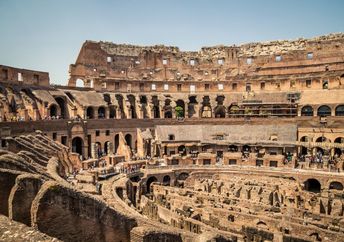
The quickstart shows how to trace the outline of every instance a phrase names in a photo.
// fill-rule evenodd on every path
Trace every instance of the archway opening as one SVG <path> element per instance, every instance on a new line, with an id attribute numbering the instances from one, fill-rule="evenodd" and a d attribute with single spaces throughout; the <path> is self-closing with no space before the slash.
<path id="1" fill-rule="evenodd" d="M 167 99 L 165 100 L 164 113 L 164 118 L 172 118 L 172 106 L 169 104 L 171 104 L 171 100 Z"/>
<path id="2" fill-rule="evenodd" d="M 243 111 L 240 111 L 240 107 L 238 105 L 232 104 L 229 108 L 229 117 L 240 117 L 243 113 Z"/>
<path id="3" fill-rule="evenodd" d="M 230 152 L 238 152 L 238 147 L 235 145 L 229 145 L 228 150 Z"/>
<path id="4" fill-rule="evenodd" d="M 163 178 L 163 185 L 168 186 L 170 186 L 170 183 L 171 179 L 169 175 L 165 175 Z"/>
<path id="5" fill-rule="evenodd" d="M 77 153 L 80 155 L 83 155 L 83 142 L 82 138 L 78 137 L 74 137 L 76 138 L 73 138 L 72 143 L 72 152 Z"/>
<path id="6" fill-rule="evenodd" d="M 334 181 L 330 183 L 329 188 L 329 189 L 336 190 L 343 190 L 343 188 L 344 188 L 342 183 L 335 181 Z"/>
<path id="7" fill-rule="evenodd" d="M 331 109 L 330 107 L 326 105 L 323 105 L 319 107 L 317 113 L 318 116 L 322 117 L 331 116 Z"/>
<path id="8" fill-rule="evenodd" d="M 56 117 L 57 115 L 57 106 L 54 104 L 52 104 L 49 109 L 49 116 L 52 117 Z"/>
<path id="9" fill-rule="evenodd" d="M 104 119 L 105 117 L 105 107 L 99 107 L 98 110 L 98 119 Z"/>
<path id="10" fill-rule="evenodd" d="M 55 99 L 59 106 L 61 111 L 60 114 L 61 118 L 68 118 L 66 110 L 66 105 L 65 100 L 61 97 L 56 97 Z"/>
<path id="11" fill-rule="evenodd" d="M 303 108 L 302 106 L 301 112 L 301 116 L 313 116 L 313 108 L 310 106 L 304 106 Z"/>
<path id="12" fill-rule="evenodd" d="M 76 87 L 84 87 L 84 81 L 81 79 L 77 79 L 76 82 Z"/>
<path id="13" fill-rule="evenodd" d="M 178 101 L 177 99 L 175 110 L 177 119 L 178 118 L 184 118 L 185 116 L 185 106 L 184 101 L 179 99 Z"/>
<path id="14" fill-rule="evenodd" d="M 301 155 L 307 155 L 308 151 L 308 150 L 305 146 L 301 146 Z M 301 136 L 300 142 L 308 142 L 309 138 L 307 136 L 303 136 L 302 138 Z"/>
<path id="15" fill-rule="evenodd" d="M 153 182 L 157 182 L 157 178 L 153 176 L 152 176 L 150 177 L 149 177 L 146 183 L 146 190 L 148 194 L 151 193 L 151 186 Z"/>
<path id="16" fill-rule="evenodd" d="M 116 134 L 114 138 L 114 153 L 117 154 L 117 152 L 119 145 L 119 134 Z"/>
<path id="17" fill-rule="evenodd" d="M 93 119 L 94 117 L 94 111 L 93 107 L 89 106 L 91 107 L 88 107 L 86 111 L 86 115 L 87 119 Z"/>
<path id="18" fill-rule="evenodd" d="M 186 149 L 185 145 L 180 145 L 178 148 L 178 152 L 181 156 L 185 156 L 186 154 Z"/>
<path id="19" fill-rule="evenodd" d="M 220 106 L 215 107 L 214 113 L 216 118 L 225 118 L 226 114 L 226 108 L 222 105 L 218 105 Z"/>
<path id="20" fill-rule="evenodd" d="M 125 137 L 126 144 L 131 148 L 132 148 L 132 138 L 131 134 L 126 134 Z"/>
<path id="21" fill-rule="evenodd" d="M 321 185 L 319 181 L 315 179 L 312 178 L 307 180 L 304 183 L 305 190 L 306 190 L 310 192 L 316 193 L 320 193 L 321 189 Z"/>
<path id="22" fill-rule="evenodd" d="M 344 116 L 344 105 L 340 105 L 336 107 L 335 112 L 335 116 Z"/>
<path id="23" fill-rule="evenodd" d="M 343 150 L 340 148 L 335 148 L 334 151 L 334 155 L 339 157 L 343 154 Z M 337 137 L 334 141 L 334 143 L 344 143 L 344 137 Z"/>

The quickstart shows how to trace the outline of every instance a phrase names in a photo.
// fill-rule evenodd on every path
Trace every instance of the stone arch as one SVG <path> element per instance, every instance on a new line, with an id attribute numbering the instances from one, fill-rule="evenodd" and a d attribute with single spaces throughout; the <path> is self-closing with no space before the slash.
<path id="1" fill-rule="evenodd" d="M 248 145 L 244 145 L 242 148 L 242 150 L 247 152 L 251 152 L 251 147 Z"/>
<path id="2" fill-rule="evenodd" d="M 316 148 L 316 152 L 319 153 L 321 153 L 321 155 L 324 155 L 325 153 L 324 149 L 320 147 L 314 147 Z"/>
<path id="3" fill-rule="evenodd" d="M 65 118 L 64 119 L 68 118 L 67 108 L 65 99 L 61 97 L 55 97 L 55 101 L 58 103 L 60 110 L 60 114 L 61 118 Z"/>
<path id="4" fill-rule="evenodd" d="M 190 175 L 186 172 L 183 172 L 179 174 L 177 178 L 179 179 L 177 180 L 186 180 L 189 176 Z"/>
<path id="5" fill-rule="evenodd" d="M 132 145 L 132 135 L 130 134 L 126 134 L 125 137 L 126 144 L 131 148 L 133 148 Z"/>
<path id="6" fill-rule="evenodd" d="M 146 189 L 147 193 L 150 193 L 151 191 L 151 185 L 153 182 L 157 182 L 159 180 L 154 176 L 150 176 L 147 180 L 146 185 Z"/>
<path id="7" fill-rule="evenodd" d="M 105 102 L 109 105 L 111 104 L 111 99 L 110 94 L 106 93 L 104 95 L 103 93 L 103 98 Z"/>
<path id="8" fill-rule="evenodd" d="M 215 118 L 225 118 L 226 116 L 226 108 L 222 105 L 220 105 L 216 107 L 215 106 L 214 113 Z"/>
<path id="9" fill-rule="evenodd" d="M 326 105 L 323 105 L 319 107 L 317 111 L 317 116 L 323 117 L 330 116 L 331 116 L 331 109 L 330 107 Z"/>
<path id="10" fill-rule="evenodd" d="M 13 171 L 0 169 L 0 214 L 7 216 L 9 215 L 9 198 L 12 188 L 14 187 L 17 176 L 21 174 L 20 173 Z"/>
<path id="11" fill-rule="evenodd" d="M 83 155 L 83 140 L 82 138 L 77 136 L 72 139 L 72 152 L 77 153 L 80 155 Z"/>
<path id="12" fill-rule="evenodd" d="M 316 193 L 320 193 L 321 191 L 321 186 L 320 182 L 317 179 L 311 178 L 309 179 L 308 179 L 304 182 L 304 186 L 305 190 L 311 192 Z"/>
<path id="13" fill-rule="evenodd" d="M 338 105 L 335 110 L 335 116 L 344 116 L 344 105 L 342 104 L 343 105 Z"/>
<path id="14" fill-rule="evenodd" d="M 102 106 L 98 108 L 98 119 L 104 119 L 105 117 L 105 107 Z"/>
<path id="15" fill-rule="evenodd" d="M 25 174 L 17 176 L 15 184 L 11 191 L 9 198 L 9 218 L 16 221 L 23 223 L 31 227 L 31 208 L 32 202 L 36 196 L 43 183 L 39 176 L 35 175 L 30 175 Z"/>
<path id="16" fill-rule="evenodd" d="M 241 111 L 239 106 L 235 104 L 231 104 L 233 105 L 230 105 L 228 109 L 229 117 L 238 117 L 242 116 L 243 112 L 244 111 Z"/>
<path id="17" fill-rule="evenodd" d="M 302 107 L 301 112 L 301 116 L 313 116 L 314 113 L 313 108 L 313 107 L 309 105 L 305 105 L 307 106 Z"/>
<path id="18" fill-rule="evenodd" d="M 163 185 L 168 186 L 170 186 L 171 178 L 169 175 L 165 175 L 163 178 Z"/>
<path id="19" fill-rule="evenodd" d="M 194 96 L 189 96 L 189 100 L 187 110 L 188 108 L 188 118 L 192 118 L 196 113 L 195 106 L 197 105 L 197 101 L 196 99 L 197 97 L 193 95 Z"/>
<path id="20" fill-rule="evenodd" d="M 109 118 L 112 118 L 110 119 L 116 118 L 116 110 L 114 106 L 110 106 L 109 111 Z"/>
<path id="21" fill-rule="evenodd" d="M 343 150 L 339 148 L 334 148 L 334 154 L 340 157 L 343 153 Z M 337 137 L 334 141 L 334 143 L 344 143 L 344 137 Z"/>
<path id="22" fill-rule="evenodd" d="M 176 101 L 176 108 L 175 106 L 176 117 L 179 117 L 184 118 L 185 116 L 185 104 L 183 100 L 180 99 Z"/>
<path id="23" fill-rule="evenodd" d="M 56 104 L 51 104 L 49 107 L 49 116 L 52 117 L 54 116 L 55 118 L 58 114 L 58 109 Z"/>
<path id="24" fill-rule="evenodd" d="M 229 145 L 228 147 L 228 151 L 233 152 L 238 152 L 238 146 L 234 145 Z"/>
<path id="25" fill-rule="evenodd" d="M 160 109 L 159 100 L 157 96 L 152 96 L 152 97 L 151 101 L 152 99 L 153 109 L 152 107 L 153 113 L 153 118 L 161 118 Z M 165 118 L 165 114 L 164 112 L 164 116 Z"/>
<path id="26" fill-rule="evenodd" d="M 324 136 L 321 136 L 317 138 L 316 141 L 317 142 L 321 143 L 322 142 L 331 142 L 328 138 Z"/>
<path id="27" fill-rule="evenodd" d="M 212 116 L 212 110 L 210 102 L 210 100 L 209 96 L 204 96 L 203 99 L 201 110 L 201 117 L 204 118 L 211 118 Z"/>
<path id="28" fill-rule="evenodd" d="M 308 151 L 307 147 L 303 146 L 301 146 L 301 155 L 307 155 Z M 307 142 L 309 141 L 309 137 L 308 136 L 304 136 L 300 138 L 300 142 Z"/>
<path id="29" fill-rule="evenodd" d="M 178 153 L 182 155 L 183 156 L 187 155 L 186 154 L 186 149 L 185 145 L 181 145 L 179 146 L 178 147 Z"/>
<path id="30" fill-rule="evenodd" d="M 172 110 L 171 101 L 170 99 L 166 99 L 165 101 L 164 112 L 164 118 L 172 118 L 173 114 L 172 116 Z"/>
<path id="31" fill-rule="evenodd" d="M 128 95 L 127 97 L 128 101 L 127 102 L 128 110 L 129 114 L 132 119 L 136 119 L 137 117 L 136 108 L 136 104 L 135 106 L 136 99 L 134 95 Z"/>
<path id="32" fill-rule="evenodd" d="M 92 106 L 88 106 L 90 107 L 87 107 L 86 112 L 86 118 L 89 119 L 94 119 L 94 108 Z"/>
<path id="33" fill-rule="evenodd" d="M 75 86 L 78 87 L 85 87 L 85 83 L 83 79 L 78 78 L 77 80 L 76 78 Z"/>
<path id="34" fill-rule="evenodd" d="M 329 185 L 329 189 L 332 190 L 330 189 L 335 190 L 342 190 L 344 189 L 343 184 L 337 181 L 332 181 Z"/>

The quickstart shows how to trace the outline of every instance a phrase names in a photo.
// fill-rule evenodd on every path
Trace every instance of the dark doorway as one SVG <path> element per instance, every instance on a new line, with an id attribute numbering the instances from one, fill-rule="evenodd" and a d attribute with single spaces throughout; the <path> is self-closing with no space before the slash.
<path id="1" fill-rule="evenodd" d="M 74 139 L 73 137 L 72 144 L 72 152 L 79 153 L 77 154 L 83 155 L 83 140 L 79 137 L 75 137 Z"/>

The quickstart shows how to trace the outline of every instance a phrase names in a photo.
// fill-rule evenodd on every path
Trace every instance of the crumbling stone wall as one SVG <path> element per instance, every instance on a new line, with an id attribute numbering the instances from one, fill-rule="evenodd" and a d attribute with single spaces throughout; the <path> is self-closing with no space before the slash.
<path id="1" fill-rule="evenodd" d="M 14 187 L 12 187 L 8 201 L 9 207 L 9 218 L 16 221 L 23 223 L 31 227 L 31 209 L 32 203 L 41 187 L 44 181 L 43 181 L 41 176 L 29 174 L 24 174 L 17 176 Z"/>
<path id="2" fill-rule="evenodd" d="M 32 225 L 47 234 L 65 241 L 85 240 L 100 241 L 130 241 L 130 230 L 137 224 L 134 220 L 127 218 L 116 211 L 110 208 L 104 203 L 94 198 L 82 193 L 54 182 L 47 182 L 42 187 L 34 201 L 32 207 Z"/>

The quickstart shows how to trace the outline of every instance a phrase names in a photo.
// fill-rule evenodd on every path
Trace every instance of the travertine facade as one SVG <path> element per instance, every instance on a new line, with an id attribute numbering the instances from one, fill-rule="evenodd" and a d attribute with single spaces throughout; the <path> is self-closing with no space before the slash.
<path id="1" fill-rule="evenodd" d="M 49 73 L 1 66 L 0 91 L 0 213 L 47 235 L 48 240 L 55 238 L 65 241 L 296 241 L 343 241 L 344 133 L 344 34 L 331 34 L 315 38 L 227 46 L 205 47 L 197 52 L 182 52 L 177 47 L 157 46 L 146 47 L 89 41 L 83 44 L 76 62 L 70 66 L 70 78 L 67 86 L 49 86 Z M 45 237 L 37 232 L 37 239 Z"/>

